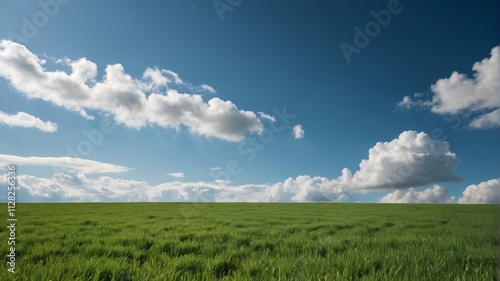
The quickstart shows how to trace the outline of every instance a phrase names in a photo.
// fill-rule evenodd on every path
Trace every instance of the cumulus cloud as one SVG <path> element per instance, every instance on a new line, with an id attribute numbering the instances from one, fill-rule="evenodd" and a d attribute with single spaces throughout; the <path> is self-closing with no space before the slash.
<path id="1" fill-rule="evenodd" d="M 199 95 L 180 94 L 175 90 L 167 90 L 167 95 L 155 94 L 151 94 L 148 98 L 148 121 L 155 124 L 165 127 L 177 127 L 181 125 L 185 125 L 193 132 L 206 136 L 214 136 L 231 141 L 240 141 L 246 132 L 262 132 L 263 128 L 262 124 L 254 112 L 240 110 L 230 101 L 224 101 L 218 98 L 214 98 L 205 103 Z"/>
<path id="2" fill-rule="evenodd" d="M 293 135 L 295 139 L 301 139 L 303 138 L 305 133 L 303 129 L 302 125 L 298 124 L 294 126 L 292 130 L 293 130 Z"/>
<path id="3" fill-rule="evenodd" d="M 431 86 L 432 96 L 430 100 L 425 98 L 421 94 L 417 94 L 412 98 L 408 96 L 404 97 L 402 101 L 398 103 L 399 107 L 409 108 L 414 107 L 419 107 L 430 108 L 431 111 L 437 114 L 460 114 L 467 113 L 471 115 L 472 119 L 468 123 L 468 127 L 473 128 L 477 128 L 500 127 L 500 47 L 496 46 L 491 51 L 491 56 L 473 64 L 474 75 L 471 79 L 466 75 L 454 71 L 449 78 L 439 79 L 436 83 Z"/>
<path id="4" fill-rule="evenodd" d="M 184 173 L 180 172 L 170 172 L 172 173 L 167 173 L 167 175 L 177 178 L 182 178 L 184 177 Z"/>
<path id="5" fill-rule="evenodd" d="M 4 168 L 8 165 L 33 166 L 47 166 L 59 169 L 67 169 L 78 173 L 85 174 L 114 173 L 121 173 L 129 171 L 130 168 L 96 161 L 69 157 L 25 157 L 10 155 L 0 154 L 0 168 Z"/>
<path id="6" fill-rule="evenodd" d="M 462 180 L 453 173 L 458 163 L 456 155 L 449 150 L 449 143 L 433 140 L 424 132 L 406 131 L 390 142 L 379 142 L 369 150 L 368 159 L 362 160 L 357 171 L 353 174 L 349 169 L 345 168 L 341 171 L 341 176 L 335 179 L 330 179 L 319 177 L 300 176 L 295 179 L 289 179 L 284 182 L 273 185 L 266 196 L 269 201 L 352 201 L 356 192 L 367 192 L 375 190 L 406 189 L 438 182 L 456 182 Z M 425 191 L 420 198 L 431 200 L 430 191 Z M 442 187 L 436 187 L 433 191 L 434 193 L 443 191 Z M 402 191 L 395 194 L 401 195 L 406 191 Z M 409 192 L 414 193 L 414 189 Z"/>
<path id="7" fill-rule="evenodd" d="M 71 73 L 60 71 L 49 71 L 44 68 L 46 61 L 33 54 L 24 46 L 8 40 L 1 40 L 0 45 L 0 76 L 8 80 L 14 89 L 30 99 L 40 99 L 78 113 L 88 119 L 94 118 L 88 113 L 89 109 L 112 115 L 117 123 L 133 128 L 139 128 L 149 125 L 174 128 L 186 127 L 189 131 L 199 135 L 215 137 L 230 141 L 241 141 L 246 133 L 261 133 L 264 126 L 254 112 L 239 109 L 234 103 L 217 98 L 213 98 L 205 102 L 201 95 L 180 92 L 172 86 L 183 86 L 189 90 L 215 92 L 211 86 L 205 84 L 194 86 L 183 81 L 177 73 L 167 69 L 147 68 L 141 78 L 134 78 L 127 74 L 121 64 L 108 65 L 105 69 L 103 79 L 98 79 L 97 65 L 84 57 L 74 61 L 67 59 L 57 61 L 71 67 Z"/>
<path id="8" fill-rule="evenodd" d="M 500 179 L 493 179 L 488 181 L 482 182 L 476 185 L 470 185 L 464 190 L 463 195 L 459 200 L 458 198 L 458 203 L 467 204 L 500 204 Z"/>
<path id="9" fill-rule="evenodd" d="M 380 199 L 380 203 L 443 203 L 447 202 L 448 191 L 445 188 L 438 185 L 434 185 L 434 187 L 426 189 L 422 191 L 416 191 L 413 187 L 406 190 L 397 190 L 386 195 Z"/>
<path id="10" fill-rule="evenodd" d="M 46 132 L 52 133 L 57 131 L 57 124 L 49 121 L 44 121 L 36 117 L 31 115 L 24 112 L 19 112 L 13 115 L 0 111 L 0 123 L 12 127 L 16 127 L 35 128 L 40 130 Z"/>
<path id="11" fill-rule="evenodd" d="M 300 176 L 294 179 L 290 178 L 281 183 L 278 183 L 270 187 L 267 191 L 267 193 L 264 197 L 264 201 L 275 202 L 311 202 L 326 201 L 345 202 L 354 201 L 353 196 L 349 189 L 336 184 L 335 182 L 323 177 L 318 177 Z"/>
<path id="12" fill-rule="evenodd" d="M 369 150 L 369 154 L 368 158 L 361 161 L 359 170 L 354 175 L 346 168 L 342 173 L 342 180 L 339 179 L 339 184 L 346 185 L 353 189 L 363 189 L 394 188 L 398 189 L 422 186 L 432 183 L 441 182 L 456 182 L 461 180 L 459 177 L 455 176 L 453 172 L 458 163 L 457 156 L 450 151 L 448 143 L 431 139 L 431 137 L 423 132 L 405 131 L 399 135 L 399 137 L 389 142 L 379 142 Z"/>

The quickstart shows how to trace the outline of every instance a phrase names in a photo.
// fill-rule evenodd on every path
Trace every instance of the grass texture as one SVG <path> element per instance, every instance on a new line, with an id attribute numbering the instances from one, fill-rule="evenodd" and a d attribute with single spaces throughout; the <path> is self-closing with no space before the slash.
<path id="1" fill-rule="evenodd" d="M 17 204 L 16 209 L 16 274 L 8 273 L 6 264 L 0 272 L 0 280 L 87 280 L 91 281 L 170 280 L 493 280 L 497 280 L 499 205 L 415 205 L 303 203 L 299 204 L 251 203 L 90 203 L 46 204 Z M 7 243 L 8 229 L 4 226 L 0 231 L 0 251 L 6 257 L 10 247 Z"/>

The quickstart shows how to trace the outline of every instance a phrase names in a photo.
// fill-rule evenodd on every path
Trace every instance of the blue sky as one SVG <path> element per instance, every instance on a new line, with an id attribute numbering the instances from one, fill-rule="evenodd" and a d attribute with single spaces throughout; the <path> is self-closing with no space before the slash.
<path id="1" fill-rule="evenodd" d="M 393 1 L 289 1 L 106 1 L 44 0 L 32 3 L 7 1 L 0 13 L 0 98 L 0 162 L 2 166 L 17 164 L 20 201 L 312 201 L 500 203 L 499 165 L 500 88 L 499 83 L 499 1 L 487 1 L 479 5 L 473 2 Z M 345 46 L 355 51 L 346 55 Z"/>

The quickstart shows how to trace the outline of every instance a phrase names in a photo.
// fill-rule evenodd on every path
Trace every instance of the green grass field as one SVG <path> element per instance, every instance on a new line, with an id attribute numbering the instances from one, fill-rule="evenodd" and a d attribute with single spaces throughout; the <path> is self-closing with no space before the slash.
<path id="1" fill-rule="evenodd" d="M 6 264 L 0 274 L 0 280 L 493 280 L 497 280 L 499 205 L 397 205 L 373 204 L 285 204 L 234 203 L 82 203 L 78 204 L 17 204 L 16 274 L 8 273 Z M 8 253 L 7 239 L 8 229 L 2 226 L 0 234 L 3 240 L 0 249 L 4 256 Z"/>

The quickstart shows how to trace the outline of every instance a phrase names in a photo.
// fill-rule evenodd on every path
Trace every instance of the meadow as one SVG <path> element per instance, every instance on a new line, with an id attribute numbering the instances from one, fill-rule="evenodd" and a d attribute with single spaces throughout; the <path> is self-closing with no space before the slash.
<path id="1" fill-rule="evenodd" d="M 87 203 L 53 204 L 17 204 L 16 274 L 9 273 L 5 264 L 0 272 L 0 280 L 278 280 L 497 280 L 498 254 L 499 205 L 413 205 L 305 203 L 301 204 L 276 203 Z M 3 226 L 0 230 L 0 251 L 6 255 L 9 247 L 7 243 L 8 229 Z"/>

